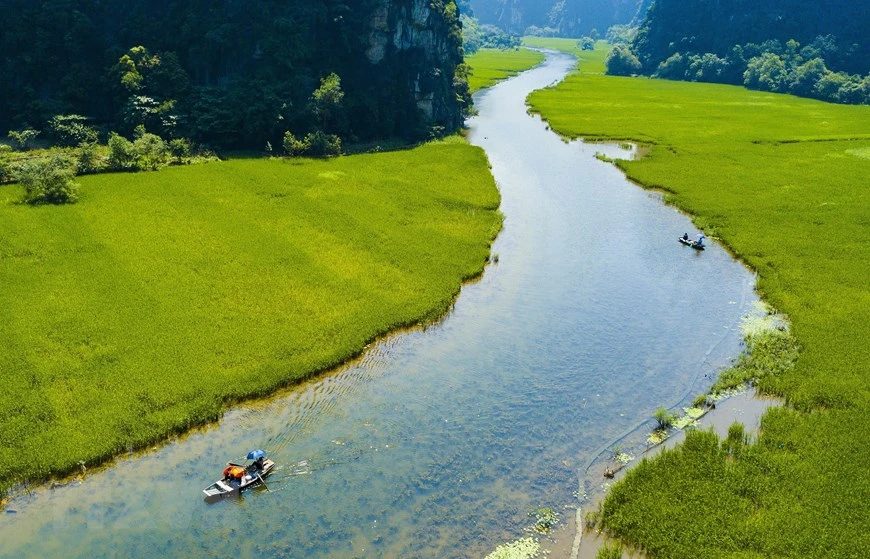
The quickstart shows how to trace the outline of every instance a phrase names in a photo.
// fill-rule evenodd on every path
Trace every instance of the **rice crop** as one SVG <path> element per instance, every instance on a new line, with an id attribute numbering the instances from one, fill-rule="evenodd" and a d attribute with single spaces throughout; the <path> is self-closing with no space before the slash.
<path id="1" fill-rule="evenodd" d="M 505 50 L 488 48 L 479 50 L 465 59 L 471 70 L 469 78 L 469 86 L 472 93 L 484 88 L 492 86 L 496 83 L 533 67 L 542 62 L 545 57 L 540 52 L 524 48 Z"/>
<path id="2" fill-rule="evenodd" d="M 870 477 L 866 473 L 870 402 L 870 289 L 870 208 L 867 178 L 870 174 L 870 107 L 839 105 L 731 86 L 609 76 L 583 72 L 583 66 L 558 86 L 531 94 L 530 103 L 562 136 L 640 141 L 651 146 L 648 158 L 615 162 L 637 184 L 665 191 L 667 201 L 690 213 L 698 226 L 758 272 L 758 291 L 773 308 L 789 317 L 792 337 L 769 335 L 759 342 L 792 356 L 797 345 L 802 351 L 791 368 L 757 361 L 743 362 L 769 372 L 758 381 L 760 390 L 786 398 L 787 407 L 771 409 L 764 415 L 760 437 L 735 456 L 712 433 L 691 433 L 682 447 L 640 464 L 612 489 L 603 507 L 603 525 L 623 541 L 656 557 L 861 557 L 870 545 Z"/>
<path id="3" fill-rule="evenodd" d="M 342 363 L 384 332 L 441 316 L 449 307 L 465 279 L 481 274 L 501 222 L 498 194 L 483 151 L 455 138 L 409 150 L 320 160 L 242 159 L 167 169 L 154 173 L 107 174 L 81 177 L 81 199 L 77 205 L 33 207 L 18 203 L 22 193 L 17 185 L 0 186 L 0 379 L 0 491 L 18 482 L 65 474 L 217 418 L 233 402 L 261 395 Z"/>

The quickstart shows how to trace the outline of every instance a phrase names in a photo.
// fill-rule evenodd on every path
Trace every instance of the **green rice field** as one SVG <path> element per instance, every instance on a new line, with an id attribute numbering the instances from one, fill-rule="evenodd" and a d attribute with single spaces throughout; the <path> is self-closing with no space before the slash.
<path id="1" fill-rule="evenodd" d="M 501 223 L 498 194 L 483 151 L 456 137 L 410 150 L 318 160 L 242 159 L 148 172 L 80 177 L 81 199 L 76 205 L 35 207 L 19 203 L 21 189 L 15 185 L 0 186 L 0 376 L 5 384 L 0 399 L 0 489 L 77 470 L 216 418 L 231 403 L 270 392 L 346 361 L 381 333 L 438 317 L 449 308 L 463 281 L 481 273 Z"/>
<path id="2" fill-rule="evenodd" d="M 469 86 L 472 93 L 479 90 L 493 85 L 498 82 L 535 66 L 544 60 L 544 55 L 540 52 L 523 48 L 512 50 L 488 49 L 481 49 L 475 53 L 466 57 L 466 63 L 471 67 L 471 74 L 469 78 Z"/>
<path id="3" fill-rule="evenodd" d="M 648 158 L 617 163 L 631 179 L 644 186 L 664 190 L 667 201 L 690 213 L 698 226 L 758 272 L 758 290 L 765 300 L 789 318 L 793 335 L 803 350 L 793 369 L 760 379 L 759 389 L 783 397 L 788 404 L 765 414 L 759 439 L 746 446 L 740 436 L 722 442 L 709 433 L 695 433 L 682 447 L 640 464 L 610 491 L 602 510 L 601 523 L 613 535 L 653 557 L 719 557 L 750 558 L 863 557 L 870 546 L 870 478 L 867 474 L 870 410 L 870 202 L 868 195 L 870 164 L 870 106 L 843 106 L 731 86 L 603 76 L 593 60 L 557 87 L 532 94 L 530 104 L 563 136 L 634 140 L 652 146 Z"/>

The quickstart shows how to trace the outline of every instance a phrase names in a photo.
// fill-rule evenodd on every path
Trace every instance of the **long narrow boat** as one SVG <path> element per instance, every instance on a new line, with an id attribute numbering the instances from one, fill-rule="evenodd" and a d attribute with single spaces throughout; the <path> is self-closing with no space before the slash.
<path id="1" fill-rule="evenodd" d="M 705 250 L 705 245 L 701 242 L 689 239 L 682 237 L 678 237 L 679 242 L 692 248 L 698 250 Z"/>
<path id="2" fill-rule="evenodd" d="M 223 472 L 224 478 L 215 482 L 203 490 L 206 501 L 213 501 L 229 496 L 238 496 L 244 489 L 264 483 L 264 478 L 269 475 L 276 465 L 271 459 L 267 458 L 262 450 L 250 451 L 246 458 L 251 462 L 239 464 L 229 461 Z"/>

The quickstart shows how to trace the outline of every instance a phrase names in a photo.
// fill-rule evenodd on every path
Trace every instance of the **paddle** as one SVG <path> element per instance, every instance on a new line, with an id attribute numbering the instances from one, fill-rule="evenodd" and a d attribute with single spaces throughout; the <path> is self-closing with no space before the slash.
<path id="1" fill-rule="evenodd" d="M 258 479 L 259 479 L 267 491 L 271 492 L 271 490 L 269 489 L 260 473 L 258 471 L 257 475 Z"/>

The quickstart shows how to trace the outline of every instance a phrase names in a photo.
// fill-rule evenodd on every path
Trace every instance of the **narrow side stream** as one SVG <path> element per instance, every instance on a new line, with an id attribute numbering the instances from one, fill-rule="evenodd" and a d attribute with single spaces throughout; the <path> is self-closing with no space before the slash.
<path id="1" fill-rule="evenodd" d="M 704 391 L 712 374 L 740 352 L 740 318 L 755 303 L 752 275 L 716 245 L 701 254 L 677 243 L 677 235 L 695 232 L 687 217 L 662 204 L 659 196 L 629 184 L 617 169 L 594 158 L 594 153 L 626 154 L 617 146 L 563 142 L 524 107 L 527 93 L 561 79 L 574 65 L 569 56 L 549 53 L 547 63 L 477 96 L 479 115 L 470 122 L 472 142 L 486 149 L 503 196 L 505 227 L 493 249 L 500 257 L 478 282 L 465 286 L 452 312 L 440 325 L 391 337 L 339 371 L 266 401 L 238 407 L 216 424 L 144 454 L 119 460 L 114 466 L 63 487 L 37 490 L 12 502 L 0 519 L 3 554 L 16 557 L 212 556 L 361 557 L 483 557 L 499 543 L 521 537 L 534 520 L 527 513 L 542 506 L 573 515 L 578 471 L 600 447 L 663 405 L 675 404 L 684 394 Z M 226 460 L 263 446 L 279 465 L 265 489 L 210 506 L 203 502 L 201 490 L 218 476 Z"/>

